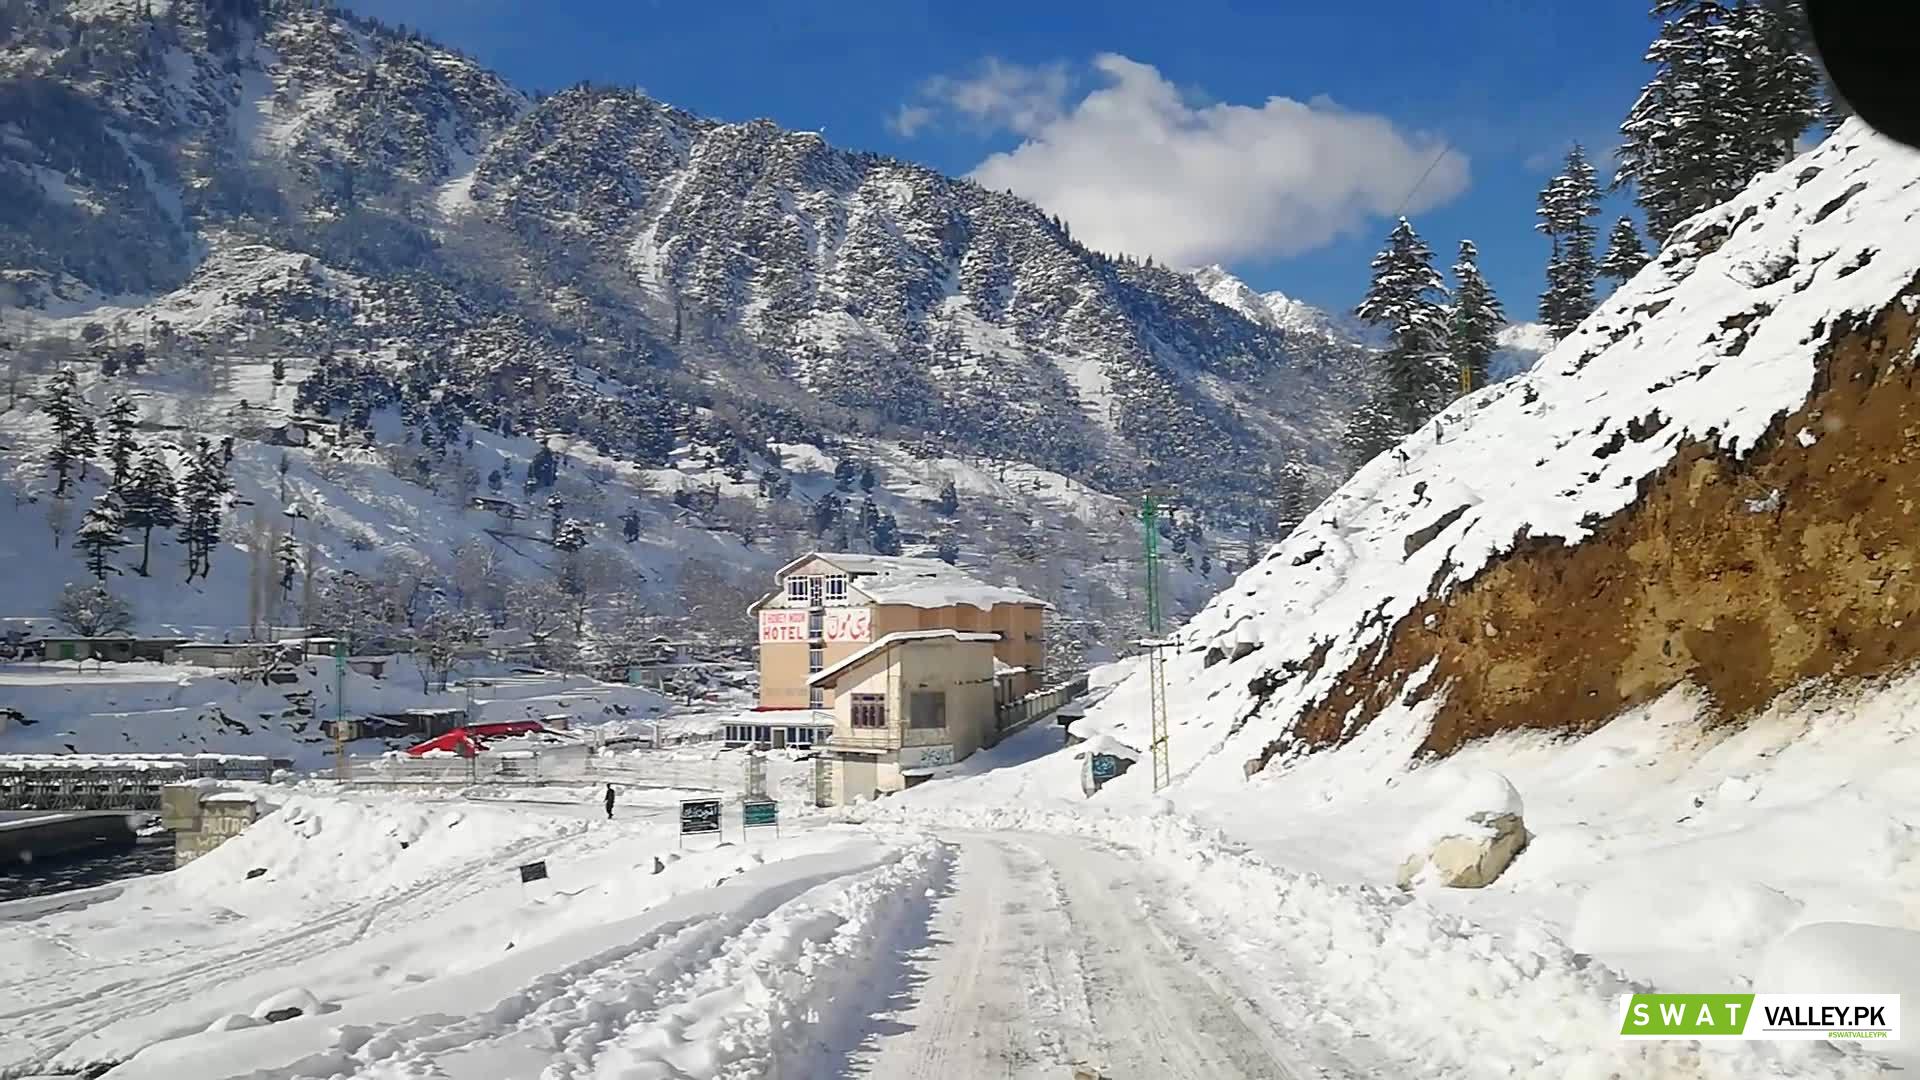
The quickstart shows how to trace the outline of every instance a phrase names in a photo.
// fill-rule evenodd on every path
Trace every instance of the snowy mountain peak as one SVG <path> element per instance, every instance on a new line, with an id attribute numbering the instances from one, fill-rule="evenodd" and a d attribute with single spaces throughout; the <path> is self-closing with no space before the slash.
<path id="1" fill-rule="evenodd" d="M 1350 328 L 1344 326 L 1324 309 L 1294 299 L 1279 291 L 1260 293 L 1232 273 L 1214 263 L 1190 272 L 1194 282 L 1208 298 L 1261 325 L 1277 330 L 1299 334 L 1350 336 Z"/>

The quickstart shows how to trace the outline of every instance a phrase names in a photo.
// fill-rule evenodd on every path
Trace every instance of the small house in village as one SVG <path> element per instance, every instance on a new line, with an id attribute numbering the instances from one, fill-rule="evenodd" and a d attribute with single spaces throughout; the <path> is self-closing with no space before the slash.
<path id="1" fill-rule="evenodd" d="M 752 606 L 758 629 L 761 681 L 759 709 L 770 731 L 809 726 L 803 742 L 786 730 L 786 744 L 828 744 L 839 801 L 903 787 L 943 765 L 956 762 L 993 738 L 995 704 L 1037 690 L 1045 678 L 1044 602 L 1015 587 L 990 584 L 957 567 L 935 559 L 816 552 L 793 561 L 776 572 L 775 590 Z"/>
<path id="2" fill-rule="evenodd" d="M 41 655 L 47 660 L 94 660 L 111 662 L 166 661 L 170 651 L 186 639 L 175 637 L 143 637 L 128 635 L 49 635 L 41 639 Z"/>

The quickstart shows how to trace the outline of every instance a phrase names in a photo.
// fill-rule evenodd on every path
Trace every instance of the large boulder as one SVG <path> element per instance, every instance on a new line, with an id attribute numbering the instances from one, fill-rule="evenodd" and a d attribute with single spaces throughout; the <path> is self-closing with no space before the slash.
<path id="1" fill-rule="evenodd" d="M 1527 845 L 1531 837 L 1525 825 L 1520 797 L 1507 779 L 1498 773 L 1484 772 L 1471 775 L 1458 785 L 1450 798 L 1418 825 L 1408 842 L 1412 852 L 1400 868 L 1399 883 L 1403 889 L 1426 883 L 1457 888 L 1481 888 L 1495 881 Z"/>

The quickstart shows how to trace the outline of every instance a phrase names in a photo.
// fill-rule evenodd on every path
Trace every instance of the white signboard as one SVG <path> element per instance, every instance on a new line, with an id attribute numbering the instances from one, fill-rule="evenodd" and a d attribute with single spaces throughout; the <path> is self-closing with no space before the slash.
<path id="1" fill-rule="evenodd" d="M 760 643 L 792 642 L 805 643 L 808 639 L 808 612 L 803 609 L 763 609 L 759 614 L 759 639 Z"/>
<path id="2" fill-rule="evenodd" d="M 865 607 L 829 608 L 825 610 L 823 622 L 823 639 L 828 642 L 867 642 L 871 640 L 872 630 L 872 610 Z"/>
<path id="3" fill-rule="evenodd" d="M 927 769 L 954 764 L 954 748 L 950 745 L 929 745 L 914 747 L 903 747 L 899 752 L 899 761 L 901 769 Z"/>

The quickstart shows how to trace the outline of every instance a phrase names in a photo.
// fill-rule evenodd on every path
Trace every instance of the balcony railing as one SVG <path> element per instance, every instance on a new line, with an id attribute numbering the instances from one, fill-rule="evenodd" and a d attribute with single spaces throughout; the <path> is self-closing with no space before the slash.
<path id="1" fill-rule="evenodd" d="M 827 748 L 876 750 L 897 749 L 900 744 L 899 733 L 890 727 L 858 727 L 847 729 L 836 729 L 826 742 Z"/>

